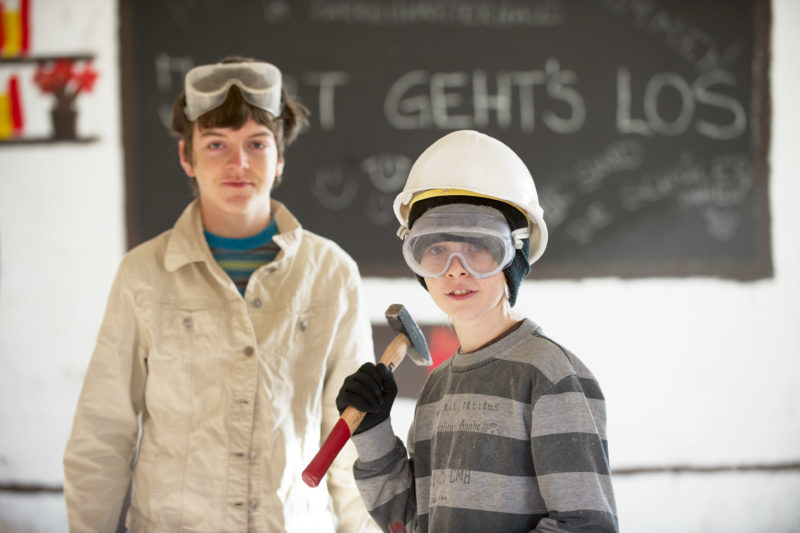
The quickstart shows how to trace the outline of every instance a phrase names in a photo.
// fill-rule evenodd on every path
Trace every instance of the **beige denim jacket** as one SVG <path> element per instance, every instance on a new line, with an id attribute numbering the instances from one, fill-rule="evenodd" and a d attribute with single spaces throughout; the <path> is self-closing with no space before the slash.
<path id="1" fill-rule="evenodd" d="M 360 300 L 361 285 L 356 263 L 332 242 L 304 230 L 284 206 L 273 200 L 271 209 L 280 233 L 274 239 L 281 249 L 276 260 L 258 269 L 251 277 L 244 298 L 214 260 L 203 236 L 199 202 L 192 202 L 172 229 L 129 251 L 121 261 L 80 397 L 64 459 L 66 500 L 71 532 L 114 532 L 131 473 L 129 466 L 137 448 L 140 418 L 142 434 L 133 475 L 133 494 L 126 522 L 131 532 L 357 532 L 374 528 L 356 489 L 351 469 L 356 453 L 349 442 L 320 486 L 312 490 L 302 482 L 301 473 L 338 417 L 334 399 L 345 377 L 367 360 L 374 361 L 370 323 Z"/>

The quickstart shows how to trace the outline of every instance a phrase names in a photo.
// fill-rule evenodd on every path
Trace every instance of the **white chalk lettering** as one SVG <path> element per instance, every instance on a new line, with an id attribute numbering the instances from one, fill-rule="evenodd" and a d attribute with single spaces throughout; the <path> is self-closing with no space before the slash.
<path id="1" fill-rule="evenodd" d="M 707 178 L 707 172 L 699 163 L 695 162 L 691 153 L 682 153 L 676 165 L 657 173 L 643 175 L 635 183 L 622 187 L 619 192 L 619 197 L 623 208 L 629 211 L 634 211 L 642 208 L 649 204 L 659 201 L 673 194 L 679 189 L 696 186 L 704 182 Z"/>
<path id="2" fill-rule="evenodd" d="M 330 167 L 322 168 L 317 169 L 315 176 L 310 186 L 311 192 L 323 206 L 331 210 L 340 211 L 350 206 L 355 200 L 358 187 L 355 179 L 349 179 L 344 174 L 340 168 L 334 166 Z"/>
<path id="3" fill-rule="evenodd" d="M 695 125 L 698 132 L 712 139 L 724 140 L 736 138 L 743 133 L 746 127 L 747 116 L 743 105 L 735 99 L 726 95 L 712 92 L 708 89 L 713 85 L 723 84 L 731 86 L 735 85 L 735 80 L 731 74 L 720 71 L 713 71 L 701 75 L 695 83 L 695 93 L 697 102 L 729 111 L 733 116 L 732 123 L 725 125 L 716 125 L 704 120 L 699 119 Z"/>
<path id="4" fill-rule="evenodd" d="M 400 154 L 380 154 L 367 158 L 362 162 L 361 167 L 366 173 L 374 187 L 383 193 L 396 193 L 402 189 L 404 185 L 412 164 L 411 159 L 404 155 Z"/>
<path id="5" fill-rule="evenodd" d="M 515 2 L 498 2 L 494 0 L 393 0 L 389 2 L 376 2 L 372 0 L 312 0 L 309 4 L 309 16 L 313 20 L 380 26 L 417 24 L 456 25 L 467 27 L 549 27 L 563 23 L 566 18 L 565 10 L 561 3 L 554 0 L 546 0 Z"/>
<path id="6" fill-rule="evenodd" d="M 335 128 L 335 93 L 336 87 L 343 86 L 349 82 L 349 77 L 347 73 L 339 71 L 328 71 L 330 72 L 311 73 L 307 73 L 303 76 L 305 82 L 319 87 L 319 110 L 320 124 L 323 130 L 330 130 Z"/>
<path id="7" fill-rule="evenodd" d="M 602 0 L 604 7 L 616 15 L 625 18 L 629 15 L 633 26 L 643 33 L 663 38 L 664 43 L 699 72 L 727 68 L 734 62 L 741 52 L 742 48 L 738 43 L 732 43 L 721 52 L 721 48 L 708 33 L 669 13 L 665 7 L 658 6 L 651 0 Z"/>
<path id="8" fill-rule="evenodd" d="M 189 56 L 171 56 L 165 53 L 158 53 L 155 58 L 156 85 L 160 93 L 169 96 L 170 100 L 159 102 L 157 109 L 160 122 L 169 130 L 171 120 L 173 103 L 171 99 L 174 98 L 175 87 L 183 88 L 185 73 L 194 66 L 194 60 Z"/>
<path id="9" fill-rule="evenodd" d="M 577 82 L 577 77 L 573 71 L 561 70 L 557 61 L 551 59 L 546 62 L 547 92 L 554 99 L 564 101 L 571 110 L 568 118 L 562 118 L 549 110 L 545 111 L 543 117 L 544 122 L 552 131 L 563 134 L 578 132 L 584 125 L 586 114 L 585 106 L 583 98 L 576 90 L 568 86 Z"/>
<path id="10" fill-rule="evenodd" d="M 583 192 L 590 192 L 596 190 L 612 175 L 621 171 L 637 169 L 641 165 L 644 159 L 644 148 L 641 141 L 632 138 L 616 141 L 600 153 L 588 159 L 581 160 L 576 163 L 574 169 L 575 178 L 579 189 Z"/>
<path id="11" fill-rule="evenodd" d="M 553 132 L 561 134 L 575 133 L 585 125 L 586 111 L 584 99 L 573 86 L 578 81 L 575 73 L 561 68 L 557 59 L 548 59 L 543 70 L 497 72 L 492 76 L 480 68 L 472 72 L 431 73 L 421 70 L 410 71 L 399 77 L 388 90 L 384 103 L 384 111 L 388 121 L 394 128 L 406 130 L 434 128 L 440 129 L 483 128 L 490 125 L 493 110 L 498 126 L 505 129 L 512 127 L 515 116 L 522 131 L 533 132 L 536 126 L 535 88 L 545 86 L 544 94 L 539 95 L 544 105 L 541 122 Z M 551 106 L 560 109 L 557 113 Z"/>
<path id="12" fill-rule="evenodd" d="M 454 89 L 466 87 L 469 79 L 466 73 L 457 72 L 453 73 L 432 73 L 430 84 L 431 106 L 434 122 L 439 129 L 457 129 L 470 128 L 473 120 L 467 115 L 452 115 L 449 108 L 456 108 L 462 105 L 465 98 Z"/>
<path id="13" fill-rule="evenodd" d="M 492 108 L 497 114 L 497 124 L 506 129 L 511 125 L 512 117 L 512 92 L 513 86 L 511 76 L 507 73 L 498 73 L 497 78 L 497 94 L 490 94 L 488 84 L 486 72 L 481 70 L 476 70 L 473 74 L 473 90 L 474 122 L 476 126 L 483 128 L 489 124 L 489 112 Z"/>
<path id="14" fill-rule="evenodd" d="M 732 139 L 743 134 L 746 127 L 746 115 L 743 105 L 732 97 L 713 92 L 709 88 L 720 84 L 735 85 L 732 75 L 718 71 L 702 73 L 691 85 L 677 73 L 656 73 L 646 82 L 642 98 L 641 111 L 644 118 L 633 118 L 634 99 L 631 87 L 631 75 L 627 68 L 621 67 L 617 72 L 617 130 L 623 134 L 678 136 L 686 132 L 693 123 L 700 134 L 713 139 Z M 733 119 L 729 124 L 714 124 L 707 120 L 696 116 L 699 112 L 697 108 L 697 103 L 731 112 Z M 667 89 L 678 95 L 680 102 L 678 114 L 671 120 L 664 119 L 658 106 L 659 100 Z"/>
<path id="15" fill-rule="evenodd" d="M 575 242 L 581 245 L 588 244 L 598 232 L 612 223 L 613 216 L 609 208 L 599 200 L 591 203 L 583 213 L 567 226 L 567 233 L 573 238 Z"/>

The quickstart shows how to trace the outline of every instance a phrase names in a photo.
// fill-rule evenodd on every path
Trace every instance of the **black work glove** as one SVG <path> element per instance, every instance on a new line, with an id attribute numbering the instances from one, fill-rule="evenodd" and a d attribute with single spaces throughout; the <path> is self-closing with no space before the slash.
<path id="1" fill-rule="evenodd" d="M 383 364 L 365 363 L 360 367 L 358 371 L 346 378 L 336 398 L 336 405 L 340 415 L 348 405 L 366 413 L 365 417 L 353 434 L 358 434 L 371 428 L 388 419 L 392 405 L 398 391 L 392 372 Z"/>

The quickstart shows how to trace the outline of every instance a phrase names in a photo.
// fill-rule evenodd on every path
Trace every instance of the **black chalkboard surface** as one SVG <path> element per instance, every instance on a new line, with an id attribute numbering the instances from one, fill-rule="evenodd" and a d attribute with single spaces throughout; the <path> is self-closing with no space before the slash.
<path id="1" fill-rule="evenodd" d="M 284 182 L 273 195 L 288 205 L 306 228 L 335 240 L 357 260 L 364 275 L 407 276 L 391 206 L 415 158 L 433 141 L 454 129 L 476 129 L 501 139 L 521 156 L 532 171 L 550 232 L 550 245 L 533 272 L 536 278 L 631 277 L 704 275 L 748 281 L 772 276 L 768 195 L 770 2 L 766 0 L 343 0 L 202 2 L 195 0 L 125 0 L 121 1 L 123 112 L 130 247 L 169 228 L 192 196 L 178 162 L 176 141 L 167 135 L 168 116 L 187 69 L 231 55 L 246 55 L 271 62 L 282 68 L 289 91 L 312 110 L 312 124 L 287 151 Z"/>

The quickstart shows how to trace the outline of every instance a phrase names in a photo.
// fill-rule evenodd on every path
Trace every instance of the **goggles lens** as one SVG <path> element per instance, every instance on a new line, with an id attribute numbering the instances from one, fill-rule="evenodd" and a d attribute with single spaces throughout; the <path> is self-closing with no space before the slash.
<path id="1" fill-rule="evenodd" d="M 185 113 L 190 120 L 195 120 L 201 115 L 221 105 L 225 100 L 232 85 L 236 85 L 240 90 L 245 100 L 250 104 L 265 110 L 277 117 L 280 113 L 281 97 L 281 73 L 273 64 L 258 62 L 245 62 L 243 63 L 224 63 L 198 66 L 192 69 L 186 74 L 185 83 L 186 104 Z"/>
<path id="2" fill-rule="evenodd" d="M 414 224 L 403 244 L 403 255 L 410 268 L 419 276 L 431 278 L 443 276 L 451 267 L 452 261 L 457 258 L 463 268 L 474 277 L 479 278 L 489 277 L 503 270 L 513 259 L 515 251 L 509 227 L 501 213 L 490 207 L 459 204 L 451 204 L 432 209 L 419 218 Z"/>

